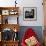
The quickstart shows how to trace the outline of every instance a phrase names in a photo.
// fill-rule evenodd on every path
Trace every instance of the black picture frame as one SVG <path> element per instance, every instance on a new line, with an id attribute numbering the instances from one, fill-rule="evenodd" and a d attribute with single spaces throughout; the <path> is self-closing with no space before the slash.
<path id="1" fill-rule="evenodd" d="M 23 19 L 25 20 L 29 20 L 27 21 L 31 20 L 32 21 L 37 20 L 37 8 L 35 7 L 23 7 Z"/>

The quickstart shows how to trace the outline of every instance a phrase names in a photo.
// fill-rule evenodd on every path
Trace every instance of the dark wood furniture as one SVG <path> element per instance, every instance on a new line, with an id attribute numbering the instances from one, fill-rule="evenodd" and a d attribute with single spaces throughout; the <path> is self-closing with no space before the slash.
<path id="1" fill-rule="evenodd" d="M 4 41 L 6 42 L 2 42 L 3 46 L 18 46 L 18 41 Z"/>
<path id="2" fill-rule="evenodd" d="M 6 40 L 2 40 L 2 33 L 5 28 L 8 28 L 14 31 L 14 32 L 18 32 L 19 31 L 19 22 L 18 22 L 18 16 L 19 16 L 19 7 L 0 7 L 0 32 L 1 32 L 1 38 L 0 39 L 1 39 L 1 41 L 0 41 L 0 46 L 18 46 L 18 42 L 19 42 L 19 40 L 15 40 L 15 41 L 14 40 L 8 40 L 7 42 Z M 17 23 L 14 24 L 9 24 L 7 17 L 9 17 L 9 16 L 14 16 L 15 17 L 17 16 Z M 15 30 L 16 29 L 16 31 Z M 5 18 L 6 18 L 6 19 Z M 4 20 L 5 20 L 5 21 Z"/>
<path id="3" fill-rule="evenodd" d="M 2 46 L 2 42 L 0 40 L 0 46 Z"/>

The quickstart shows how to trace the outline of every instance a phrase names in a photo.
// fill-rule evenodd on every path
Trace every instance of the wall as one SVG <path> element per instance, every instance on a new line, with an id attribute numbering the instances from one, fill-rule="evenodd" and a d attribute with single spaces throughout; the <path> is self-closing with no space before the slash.
<path id="1" fill-rule="evenodd" d="M 22 2 L 21 6 L 24 6 L 22 7 L 21 8 L 21 14 L 19 19 L 21 20 L 20 23 L 21 26 L 43 26 L 43 19 L 44 15 L 43 17 L 43 11 L 42 0 L 37 0 L 33 1 L 35 0 L 26 1 L 26 0 Z M 23 18 L 23 7 L 36 7 L 37 9 L 37 20 L 35 21 L 24 21 Z"/>
<path id="2" fill-rule="evenodd" d="M 20 7 L 20 8 L 19 12 L 20 10 L 19 14 L 20 12 L 19 16 L 20 14 L 19 21 L 20 26 L 43 26 L 44 22 L 43 23 L 44 18 L 43 13 L 43 9 L 42 2 L 44 1 L 40 0 L 34 0 L 36 1 L 32 0 L 20 0 L 22 1 L 18 0 L 17 1 L 18 4 L 16 5 Z M 36 7 L 37 9 L 37 20 L 35 21 L 24 21 L 23 18 L 23 7 Z M 14 1 L 16 0 L 8 0 L 10 1 L 6 0 L 0 0 L 0 6 L 2 7 L 6 6 L 5 7 L 9 6 L 7 7 L 11 6 L 15 6 L 15 5 Z"/>

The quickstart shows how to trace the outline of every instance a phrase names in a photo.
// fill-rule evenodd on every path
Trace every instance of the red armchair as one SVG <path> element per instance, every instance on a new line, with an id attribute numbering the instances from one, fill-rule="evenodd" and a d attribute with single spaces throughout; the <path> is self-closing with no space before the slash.
<path id="1" fill-rule="evenodd" d="M 30 38 L 32 38 L 33 39 L 32 36 L 34 37 L 34 40 L 36 38 L 36 44 L 34 46 L 41 46 L 40 42 L 37 39 L 36 37 L 37 37 L 36 33 L 31 28 L 28 28 L 25 33 L 24 37 L 22 38 L 21 46 L 33 46 L 33 45 L 27 45 L 28 44 L 28 42 L 26 43 L 25 41 L 28 41 L 29 40 L 29 41 L 31 40 Z M 28 39 L 28 40 L 27 39 Z M 30 40 L 29 39 L 30 39 Z M 30 44 L 31 44 L 31 43 Z"/>

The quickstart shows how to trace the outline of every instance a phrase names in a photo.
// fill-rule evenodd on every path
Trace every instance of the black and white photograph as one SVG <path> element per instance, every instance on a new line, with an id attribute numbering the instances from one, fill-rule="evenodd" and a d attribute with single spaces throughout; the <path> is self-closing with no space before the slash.
<path id="1" fill-rule="evenodd" d="M 36 20 L 37 12 L 37 8 L 35 7 L 25 7 L 24 6 L 23 11 L 24 20 Z"/>

